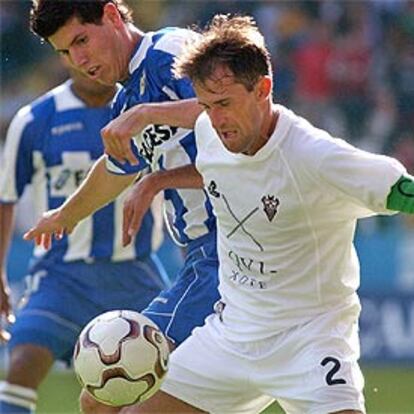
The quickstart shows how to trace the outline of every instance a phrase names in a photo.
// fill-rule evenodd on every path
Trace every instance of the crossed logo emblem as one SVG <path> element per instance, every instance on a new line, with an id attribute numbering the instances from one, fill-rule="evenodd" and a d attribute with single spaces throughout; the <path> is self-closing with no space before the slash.
<path id="1" fill-rule="evenodd" d="M 229 213 L 233 218 L 235 222 L 234 228 L 226 234 L 226 238 L 231 238 L 234 234 L 240 230 L 252 240 L 258 247 L 261 251 L 265 251 L 261 244 L 245 226 L 246 222 L 259 211 L 259 207 L 256 207 L 249 212 L 242 218 L 237 217 L 224 194 L 219 192 L 217 184 L 215 181 L 211 180 L 207 188 L 208 193 L 213 197 L 222 199 Z M 279 199 L 272 195 L 262 196 L 261 200 L 263 204 L 263 209 L 269 221 L 272 221 L 277 213 L 277 210 L 280 203 Z"/>

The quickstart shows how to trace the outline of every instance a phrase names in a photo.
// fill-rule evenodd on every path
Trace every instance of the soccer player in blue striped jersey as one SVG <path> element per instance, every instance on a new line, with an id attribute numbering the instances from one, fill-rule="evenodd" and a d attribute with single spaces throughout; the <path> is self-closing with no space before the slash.
<path id="1" fill-rule="evenodd" d="M 142 110 L 141 104 L 193 98 L 195 94 L 190 83 L 186 80 L 177 80 L 172 76 L 171 69 L 175 56 L 180 53 L 186 42 L 196 34 L 184 29 L 169 28 L 145 34 L 137 45 L 129 65 L 130 76 L 124 84 L 124 88 L 117 94 L 113 107 L 113 118 L 117 118 L 121 114 L 131 108 Z M 192 130 L 165 125 L 159 125 L 151 123 L 136 135 L 131 142 L 132 149 L 136 162 L 120 161 L 110 156 L 106 160 L 108 170 L 115 174 L 135 174 L 148 166 L 154 171 L 160 171 L 169 170 L 178 166 L 194 163 L 197 151 Z M 215 218 L 212 213 L 211 205 L 205 191 L 183 190 L 173 190 L 165 190 L 165 208 L 171 234 L 178 244 L 185 245 L 194 240 L 215 230 Z"/>
<path id="2" fill-rule="evenodd" d="M 69 235 L 56 242 L 49 251 L 36 247 L 29 272 L 25 306 L 17 314 L 17 321 L 10 327 L 11 337 L 9 342 L 10 364 L 5 382 L 0 383 L 0 413 L 28 413 L 35 408 L 37 388 L 48 372 L 55 360 L 70 361 L 74 344 L 82 327 L 95 316 L 110 309 L 126 308 L 142 311 L 166 285 L 166 275 L 152 251 L 153 229 L 153 217 L 151 213 L 145 217 L 142 231 L 127 248 L 122 246 L 121 223 L 124 194 L 85 220 Z M 2 173 L 0 179 L 0 259 L 2 275 L 0 282 L 0 312 L 2 317 L 13 318 L 5 267 L 6 250 L 11 238 L 14 209 L 27 184 L 32 184 L 37 217 L 47 209 L 57 208 L 79 185 L 96 159 L 104 152 L 99 130 L 110 120 L 110 104 L 117 88 L 100 84 L 72 70 L 70 79 L 21 109 L 14 118 L 9 128 L 2 163 Z M 126 188 L 135 177 L 119 177 L 119 187 Z M 3 330 L 4 338 L 8 334 Z"/>
<path id="3" fill-rule="evenodd" d="M 123 159 L 104 156 L 98 161 L 80 189 L 61 208 L 49 213 L 32 229 L 25 235 L 26 239 L 35 239 L 38 244 L 49 244 L 53 234 L 72 231 L 75 225 L 88 214 L 86 206 L 100 199 L 106 201 L 114 195 L 118 178 L 135 174 L 148 166 L 157 171 L 155 185 L 159 188 L 171 187 L 168 183 L 175 178 L 168 169 L 194 162 L 197 151 L 192 131 L 169 126 L 168 120 L 161 124 L 156 120 L 165 116 L 164 102 L 187 99 L 189 113 L 201 112 L 190 83 L 186 80 L 176 80 L 172 73 L 174 59 L 195 34 L 188 30 L 171 28 L 145 34 L 133 25 L 130 13 L 125 3 L 120 0 L 108 0 L 61 2 L 49 0 L 38 0 L 32 9 L 31 27 L 33 31 L 48 42 L 73 66 L 103 84 L 112 85 L 119 81 L 124 83 L 114 105 L 114 116 L 121 114 L 127 118 L 129 111 L 140 110 L 143 129 L 139 128 L 131 147 L 131 154 Z M 166 211 L 175 241 L 186 247 L 185 264 L 172 287 L 162 292 L 144 312 L 159 325 L 174 346 L 179 345 L 191 332 L 194 327 L 202 325 L 206 316 L 212 313 L 214 304 L 219 298 L 218 291 L 215 219 L 206 191 L 200 190 L 173 190 L 164 192 Z M 138 125 L 134 111 L 134 126 Z M 129 245 L 130 239 L 126 237 L 124 243 Z"/>

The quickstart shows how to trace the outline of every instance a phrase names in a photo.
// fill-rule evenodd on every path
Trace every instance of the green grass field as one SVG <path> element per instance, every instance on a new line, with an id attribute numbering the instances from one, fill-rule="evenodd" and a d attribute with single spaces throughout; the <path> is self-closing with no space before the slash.
<path id="1" fill-rule="evenodd" d="M 366 383 L 365 392 L 367 403 L 367 410 L 369 414 L 376 414 L 385 413 L 389 414 L 410 413 L 414 414 L 414 367 L 400 368 L 381 368 L 372 366 L 363 368 L 365 375 Z M 77 398 L 79 391 L 79 387 L 75 378 L 70 372 L 53 372 L 40 389 L 39 401 L 37 414 L 54 414 L 61 413 L 72 414 L 79 413 L 77 406 Z M 271 406 L 264 412 L 267 414 L 283 413 L 277 406 Z"/>

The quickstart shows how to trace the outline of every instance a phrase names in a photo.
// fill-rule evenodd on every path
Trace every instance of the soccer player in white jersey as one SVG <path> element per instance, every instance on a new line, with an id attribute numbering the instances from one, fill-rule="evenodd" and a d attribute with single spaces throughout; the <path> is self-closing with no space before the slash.
<path id="1" fill-rule="evenodd" d="M 260 413 L 276 399 L 287 413 L 328 413 L 347 414 L 364 413 L 363 377 L 358 364 L 359 354 L 358 323 L 360 305 L 356 290 L 359 284 L 359 265 L 353 242 L 357 219 L 378 214 L 391 214 L 398 211 L 414 213 L 414 179 L 396 159 L 362 151 L 312 125 L 283 106 L 273 103 L 270 57 L 262 37 L 251 17 L 216 16 L 201 37 L 187 48 L 176 64 L 176 74 L 192 79 L 198 100 L 205 110 L 197 119 L 195 129 L 198 151 L 193 177 L 193 187 L 204 185 L 208 190 L 217 216 L 218 231 L 220 307 L 171 355 L 170 368 L 161 391 L 144 403 L 121 409 L 121 413 Z M 190 174 L 188 169 L 185 183 L 187 187 Z"/>
<path id="2" fill-rule="evenodd" d="M 16 322 L 10 326 L 11 337 L 9 342 L 10 362 L 5 381 L 0 383 L 0 413 L 32 413 L 36 405 L 36 390 L 47 374 L 55 360 L 70 362 L 74 344 L 82 327 L 91 319 L 102 312 L 122 307 L 142 311 L 166 286 L 165 274 L 156 257 L 152 255 L 153 218 L 151 214 L 145 217 L 143 230 L 128 248 L 122 247 L 122 207 L 126 192 L 115 201 L 82 222 L 72 234 L 55 243 L 49 252 L 36 247 L 27 279 L 26 304 L 18 310 Z M 92 81 L 79 72 L 71 70 L 71 79 L 51 90 L 20 110 L 14 118 L 9 128 L 1 164 L 0 191 L 0 258 L 2 277 L 0 281 L 0 313 L 2 317 L 10 316 L 12 312 L 6 275 L 6 255 L 13 228 L 13 217 L 16 204 L 28 184 L 33 183 L 33 203 L 38 217 L 47 209 L 58 207 L 79 185 L 94 162 L 104 152 L 99 130 L 110 120 L 110 104 L 117 88 Z M 130 178 L 120 178 L 120 186 L 125 189 L 130 183 Z"/>

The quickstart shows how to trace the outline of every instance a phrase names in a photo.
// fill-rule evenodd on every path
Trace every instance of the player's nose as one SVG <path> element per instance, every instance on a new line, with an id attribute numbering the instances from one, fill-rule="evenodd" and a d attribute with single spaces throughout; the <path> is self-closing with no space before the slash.
<path id="1" fill-rule="evenodd" d="M 225 117 L 223 113 L 224 112 L 219 109 L 221 108 L 212 108 L 209 113 L 210 118 L 214 128 L 217 129 L 221 129 L 225 124 Z"/>
<path id="2" fill-rule="evenodd" d="M 74 68 L 81 69 L 85 69 L 85 67 L 88 62 L 88 57 L 86 53 L 83 51 L 74 49 L 70 51 L 70 56 L 72 65 L 76 67 Z"/>

